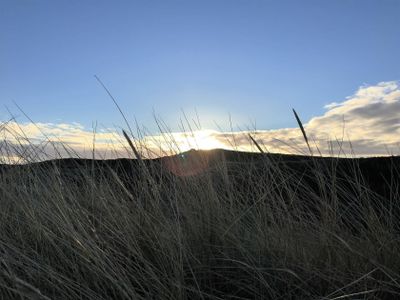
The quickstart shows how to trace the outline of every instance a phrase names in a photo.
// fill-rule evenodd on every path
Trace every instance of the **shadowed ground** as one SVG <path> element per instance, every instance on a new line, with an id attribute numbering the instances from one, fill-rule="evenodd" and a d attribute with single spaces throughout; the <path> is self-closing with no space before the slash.
<path id="1" fill-rule="evenodd" d="M 63 299 L 335 299 L 361 295 L 367 299 L 396 299 L 400 292 L 399 225 L 399 157 L 346 159 L 248 153 L 220 150 L 191 151 L 175 156 L 143 161 L 122 159 L 101 161 L 77 159 L 62 159 L 26 165 L 1 165 L 0 170 L 0 262 L 4 270 L 0 275 L 0 294 L 6 298 Z"/>

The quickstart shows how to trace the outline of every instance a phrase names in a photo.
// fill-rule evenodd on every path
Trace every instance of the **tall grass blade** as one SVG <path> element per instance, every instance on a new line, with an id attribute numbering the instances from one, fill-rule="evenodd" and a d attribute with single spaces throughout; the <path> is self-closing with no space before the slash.
<path id="1" fill-rule="evenodd" d="M 128 143 L 130 147 L 134 153 L 136 157 L 139 161 L 142 161 L 142 159 L 140 155 L 130 138 L 127 133 L 123 130 L 122 131 L 124 136 Z"/>
<path id="2" fill-rule="evenodd" d="M 118 103 L 109 90 L 97 75 L 94 75 L 95 78 L 103 88 L 111 99 L 115 105 L 122 116 L 132 136 L 134 136 L 132 129 L 125 115 L 120 107 Z"/>
<path id="3" fill-rule="evenodd" d="M 308 148 L 311 155 L 312 157 L 313 153 L 312 150 L 310 146 L 308 138 L 304 128 L 302 122 L 299 117 L 295 109 L 292 109 L 297 122 L 302 132 L 303 136 Z"/>
<path id="4" fill-rule="evenodd" d="M 251 140 L 255 145 L 257 148 L 261 153 L 265 153 L 264 151 L 259 144 L 251 135 L 252 134 L 248 134 L 250 139 L 251 139 Z"/>

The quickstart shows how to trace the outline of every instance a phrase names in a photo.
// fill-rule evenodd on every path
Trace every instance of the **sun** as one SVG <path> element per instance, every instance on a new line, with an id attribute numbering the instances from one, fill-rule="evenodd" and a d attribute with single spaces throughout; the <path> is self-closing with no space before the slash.
<path id="1" fill-rule="evenodd" d="M 209 130 L 196 131 L 194 137 L 197 143 L 198 148 L 204 150 L 208 150 L 218 148 L 224 148 L 225 146 L 224 144 L 215 137 L 215 131 Z"/>
<path id="2" fill-rule="evenodd" d="M 220 148 L 226 148 L 226 146 L 223 142 L 216 138 L 217 131 L 211 130 L 197 130 L 199 131 L 187 132 L 182 134 L 176 139 L 179 144 L 182 151 L 185 151 L 191 149 L 204 150 L 208 150 Z"/>

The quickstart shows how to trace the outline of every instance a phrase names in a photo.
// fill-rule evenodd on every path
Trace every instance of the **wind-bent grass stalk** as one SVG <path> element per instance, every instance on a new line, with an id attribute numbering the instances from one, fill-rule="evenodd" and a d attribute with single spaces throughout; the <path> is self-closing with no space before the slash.
<path id="1" fill-rule="evenodd" d="M 133 143 L 128 135 L 125 131 L 126 130 L 122 130 L 123 134 L 129 145 L 135 155 L 136 159 L 138 159 L 142 164 L 143 162 L 143 161 L 140 154 L 139 153 Z"/>
<path id="2" fill-rule="evenodd" d="M 252 134 L 248 134 L 248 135 L 251 140 L 255 145 L 257 148 L 261 153 L 265 153 L 264 151 L 258 143 L 251 135 Z"/>
<path id="3" fill-rule="evenodd" d="M 306 143 L 309 150 L 311 156 L 313 156 L 313 152 L 310 146 L 308 138 L 305 130 L 303 126 L 302 122 L 299 117 L 295 109 L 292 109 L 297 122 L 300 128 L 303 135 L 303 137 Z"/>

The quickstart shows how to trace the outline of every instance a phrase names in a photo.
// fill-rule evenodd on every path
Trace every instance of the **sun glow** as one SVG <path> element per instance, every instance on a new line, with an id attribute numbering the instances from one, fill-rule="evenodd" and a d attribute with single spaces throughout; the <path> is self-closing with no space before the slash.
<path id="1" fill-rule="evenodd" d="M 185 133 L 181 133 L 177 136 L 174 137 L 179 146 L 181 151 L 186 151 L 190 149 L 207 150 L 219 148 L 226 148 L 226 145 L 215 137 L 215 131 L 211 130 L 201 130 Z"/>

